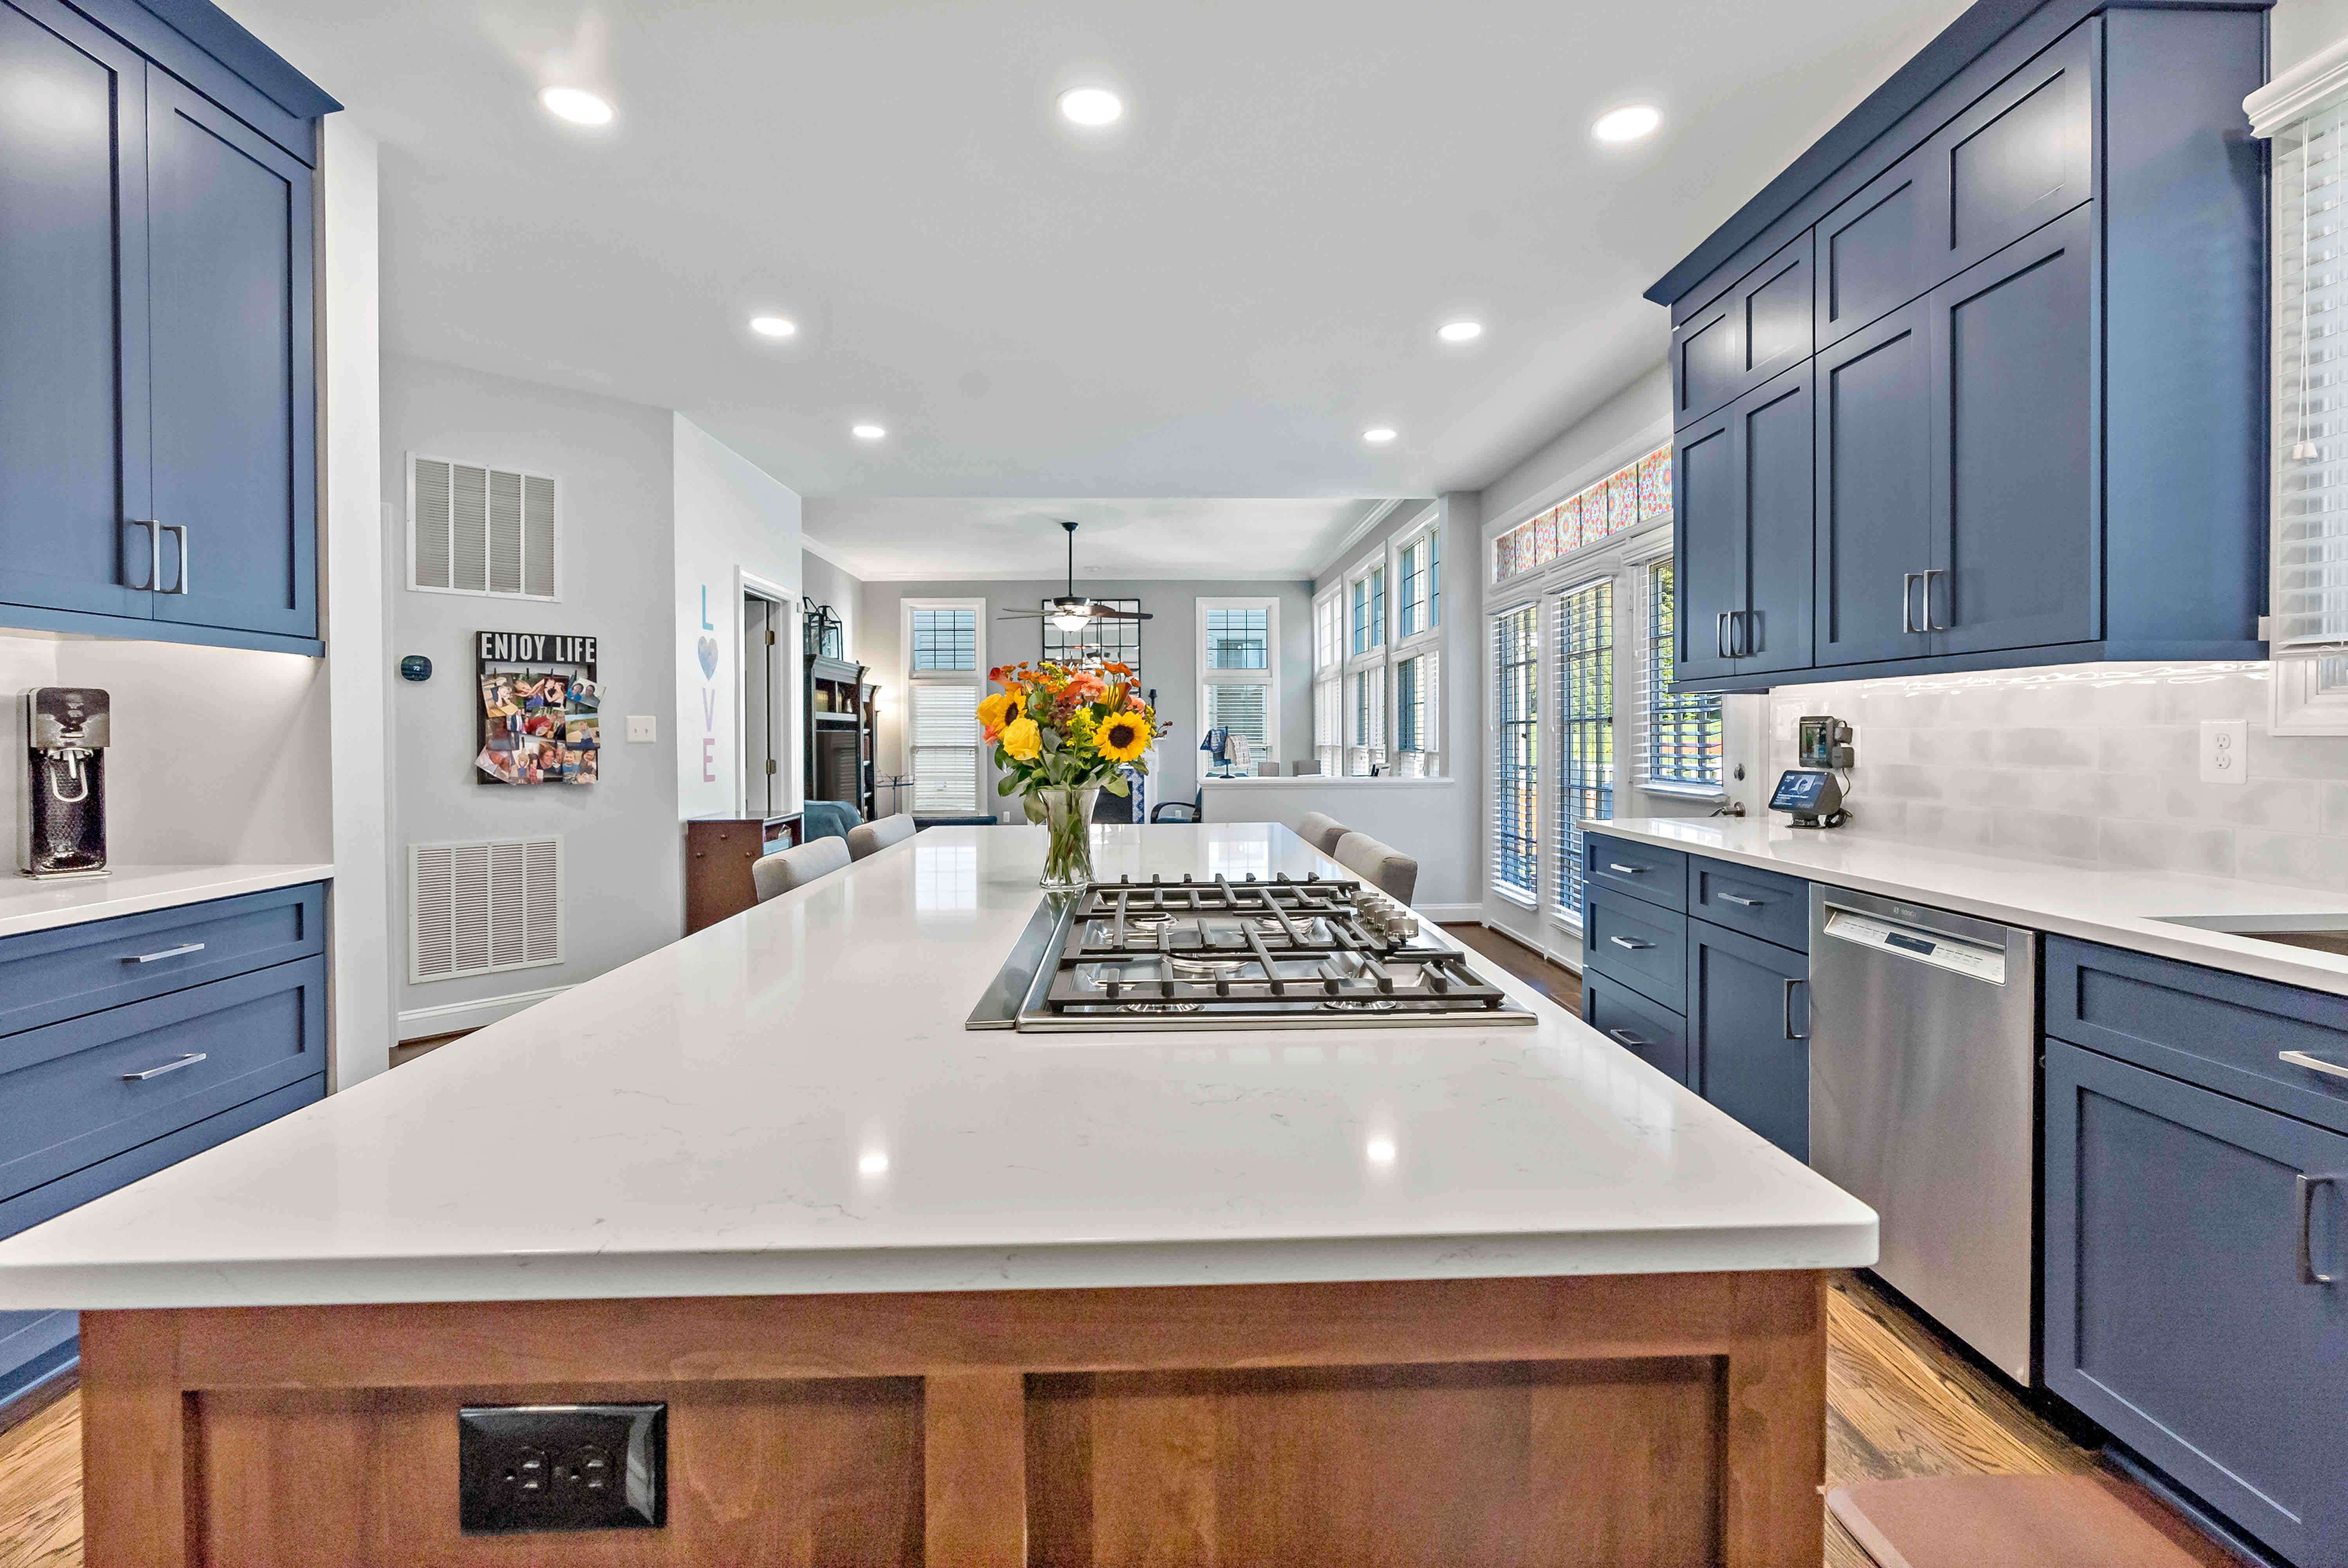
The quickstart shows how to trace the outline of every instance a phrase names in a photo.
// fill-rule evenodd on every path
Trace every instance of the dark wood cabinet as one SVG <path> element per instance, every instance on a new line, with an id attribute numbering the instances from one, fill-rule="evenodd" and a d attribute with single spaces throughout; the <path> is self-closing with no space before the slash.
<path id="1" fill-rule="evenodd" d="M 751 908 L 758 902 L 752 870 L 763 855 L 804 842 L 801 817 L 797 812 L 772 817 L 693 819 L 685 822 L 686 914 L 685 930 L 688 935 Z"/>
<path id="2" fill-rule="evenodd" d="M 1813 487 L 1814 442 L 1811 366 L 1806 363 L 1782 374 L 1680 435 L 1676 473 L 1675 591 L 1679 596 L 1675 657 L 1682 682 L 1721 675 L 1746 675 L 1806 667 L 1811 662 Z"/>
<path id="3" fill-rule="evenodd" d="M 809 655 L 805 663 L 804 799 L 840 802 L 852 806 L 868 822 L 876 817 L 875 730 L 874 703 L 878 687 L 866 677 L 866 667 L 853 662 Z"/>
<path id="4" fill-rule="evenodd" d="M 1808 1130 L 1807 962 L 1806 954 L 1696 920 L 1688 921 L 1685 996 L 1698 1093 L 1797 1159 L 1807 1161 Z"/>

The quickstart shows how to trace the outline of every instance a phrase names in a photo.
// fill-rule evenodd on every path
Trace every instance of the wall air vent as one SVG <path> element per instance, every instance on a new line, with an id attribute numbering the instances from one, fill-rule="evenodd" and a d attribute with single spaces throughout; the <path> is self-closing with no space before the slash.
<path id="1" fill-rule="evenodd" d="M 421 590 L 545 600 L 557 599 L 558 486 L 551 478 L 411 454 L 407 464 L 411 588 Z"/>
<path id="2" fill-rule="evenodd" d="M 410 846 L 410 980 L 418 983 L 552 965 L 561 961 L 561 838 Z"/>

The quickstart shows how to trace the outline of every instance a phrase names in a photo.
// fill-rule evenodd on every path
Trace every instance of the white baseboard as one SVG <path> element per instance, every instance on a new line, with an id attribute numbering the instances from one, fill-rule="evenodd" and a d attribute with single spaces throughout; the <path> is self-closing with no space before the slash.
<path id="1" fill-rule="evenodd" d="M 1440 923 L 1477 923 L 1480 921 L 1482 911 L 1481 904 L 1421 904 L 1415 906 L 1419 913 Z"/>
<path id="2" fill-rule="evenodd" d="M 470 1001 L 403 1011 L 397 1015 L 397 1038 L 402 1042 L 482 1027 L 572 988 L 568 985 L 560 985 Z"/>

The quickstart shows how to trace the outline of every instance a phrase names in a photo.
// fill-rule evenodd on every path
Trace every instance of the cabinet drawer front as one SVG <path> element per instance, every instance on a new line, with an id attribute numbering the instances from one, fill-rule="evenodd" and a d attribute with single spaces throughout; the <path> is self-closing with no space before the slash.
<path id="1" fill-rule="evenodd" d="M 1756 387 L 1811 356 L 1814 347 L 1811 235 L 1807 232 L 1766 262 L 1734 291 L 1739 312 L 1740 389 Z"/>
<path id="2" fill-rule="evenodd" d="M 324 884 L 311 884 L 184 906 L 0 940 L 0 1037 L 324 952 Z"/>
<path id="3" fill-rule="evenodd" d="M 1694 315 L 1674 331 L 1671 351 L 1676 426 L 1699 418 L 1732 402 L 1742 383 L 1741 346 L 1737 340 L 1735 300 L 1733 294 Z"/>
<path id="4" fill-rule="evenodd" d="M 324 1070 L 325 964 L 317 956 L 23 1033 L 0 1042 L 0 1100 L 10 1111 L 0 1122 L 0 1197 L 13 1196 Z"/>
<path id="5" fill-rule="evenodd" d="M 1684 1018 L 1679 1013 L 1657 1006 L 1637 993 L 1599 974 L 1585 974 L 1583 980 L 1583 1019 L 1603 1036 L 1684 1086 L 1690 1081 Z"/>
<path id="6" fill-rule="evenodd" d="M 2091 19 L 2075 28 L 1958 117 L 1927 143 L 1923 152 L 1937 162 L 1946 194 L 1936 213 L 1940 255 L 1935 281 L 1945 279 L 2031 232 L 2092 197 L 2093 89 L 2098 23 Z"/>
<path id="7" fill-rule="evenodd" d="M 2051 1036 L 2348 1133 L 2348 1080 L 2280 1059 L 2285 1050 L 2348 1068 L 2348 999 L 2058 936 L 2046 943 L 2044 966 L 2044 1028 Z"/>
<path id="8" fill-rule="evenodd" d="M 1684 1010 L 1687 923 L 1684 916 L 1593 887 L 1587 893 L 1584 924 L 1584 969 L 1614 979 L 1672 1011 Z"/>
<path id="9" fill-rule="evenodd" d="M 1624 893 L 1666 909 L 1685 910 L 1688 858 L 1684 852 L 1592 832 L 1585 837 L 1585 864 L 1590 885 Z"/>
<path id="10" fill-rule="evenodd" d="M 1805 881 L 1692 855 L 1689 861 L 1688 902 L 1690 913 L 1712 923 L 1803 954 L 1808 950 L 1808 883 Z"/>
<path id="11" fill-rule="evenodd" d="M 2348 1453 L 2341 1411 L 2348 1407 L 2348 1284 L 2303 1284 L 2298 1270 L 2302 1175 L 2348 1172 L 2348 1138 L 2051 1039 L 2046 1053 L 2045 1368 L 2048 1386 L 2228 1516 L 2297 1563 L 2340 1562 L 2348 1544 L 2340 1474 Z M 2309 1264 L 2319 1273 L 2348 1275 L 2348 1195 L 2328 1183 L 2312 1191 Z"/>
<path id="12" fill-rule="evenodd" d="M 1922 295 L 1946 274 L 1939 271 L 1942 247 L 1935 242 L 1935 216 L 1945 210 L 1945 165 L 1922 148 L 1903 158 L 1820 221 L 1815 231 L 1816 326 L 1821 349 Z"/>

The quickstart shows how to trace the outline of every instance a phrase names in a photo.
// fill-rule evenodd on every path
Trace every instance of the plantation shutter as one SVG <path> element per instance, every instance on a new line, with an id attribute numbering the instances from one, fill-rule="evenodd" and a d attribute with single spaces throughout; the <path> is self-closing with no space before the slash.
<path id="1" fill-rule="evenodd" d="M 2272 255 L 2275 471 L 2271 530 L 2271 646 L 2275 652 L 2348 647 L 2348 397 L 2343 395 L 2343 372 L 2348 372 L 2348 244 L 2343 244 L 2343 143 L 2348 141 L 2348 105 L 2334 103 L 2272 129 L 2274 234 Z"/>
<path id="2" fill-rule="evenodd" d="M 976 682 L 920 681 L 911 685 L 911 738 L 914 815 L 921 816 L 970 816 L 978 813 L 978 769 L 981 733 L 975 711 L 980 694 Z"/>

